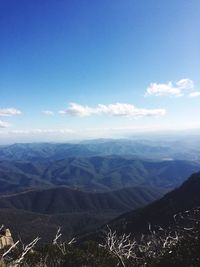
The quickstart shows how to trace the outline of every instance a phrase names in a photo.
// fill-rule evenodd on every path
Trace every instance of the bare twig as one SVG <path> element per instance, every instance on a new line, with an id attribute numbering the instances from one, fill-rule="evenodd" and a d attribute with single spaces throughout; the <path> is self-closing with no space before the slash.
<path id="1" fill-rule="evenodd" d="M 4 253 L 2 256 L 3 259 L 6 255 L 7 255 L 18 245 L 19 241 L 19 240 L 15 243 L 5 252 Z"/>
<path id="2" fill-rule="evenodd" d="M 61 230 L 61 228 L 59 227 L 56 234 L 55 238 L 54 238 L 52 243 L 54 244 L 52 245 L 56 245 L 58 240 L 62 235 Z"/>
<path id="3" fill-rule="evenodd" d="M 19 263 L 20 265 L 23 261 L 25 256 L 29 251 L 33 249 L 33 248 L 40 239 L 38 236 L 37 238 L 36 238 L 31 242 L 27 245 L 25 247 L 21 254 L 21 255 L 18 259 L 14 261 L 14 263 L 13 267 L 19 266 Z"/>

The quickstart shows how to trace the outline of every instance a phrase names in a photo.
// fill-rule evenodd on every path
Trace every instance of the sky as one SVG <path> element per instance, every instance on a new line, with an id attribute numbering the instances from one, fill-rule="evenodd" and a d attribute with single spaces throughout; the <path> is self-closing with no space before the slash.
<path id="1" fill-rule="evenodd" d="M 122 136 L 127 133 L 167 130 L 200 129 L 200 4 L 200 0 L 108 0 L 95 1 L 91 0 L 0 0 L 0 7 L 0 143 L 36 141 L 61 141 L 90 138 Z"/>

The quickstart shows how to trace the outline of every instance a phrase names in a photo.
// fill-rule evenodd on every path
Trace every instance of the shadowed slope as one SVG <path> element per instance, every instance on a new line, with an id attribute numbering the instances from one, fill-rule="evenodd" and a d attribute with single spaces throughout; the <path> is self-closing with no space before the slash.
<path id="1" fill-rule="evenodd" d="M 153 225 L 159 225 L 166 226 L 174 222 L 173 216 L 178 213 L 196 207 L 200 206 L 200 172 L 194 174 L 181 186 L 177 189 L 167 194 L 162 198 L 158 200 L 144 208 L 140 209 L 124 214 L 110 223 L 111 227 L 117 229 L 121 232 L 131 232 L 136 234 L 147 231 L 149 223 Z"/>
<path id="2" fill-rule="evenodd" d="M 110 210 L 120 212 L 143 206 L 152 201 L 161 197 L 162 195 L 161 191 L 156 188 L 146 187 L 142 187 L 128 188 L 116 191 L 109 192 L 105 193 L 94 193 L 82 192 L 77 190 L 73 190 L 65 187 L 57 187 L 48 189 L 33 190 L 27 191 L 6 196 L 0 196 L 0 208 L 13 209 L 20 209 L 28 211 L 46 214 L 50 214 L 76 212 L 95 211 Z"/>

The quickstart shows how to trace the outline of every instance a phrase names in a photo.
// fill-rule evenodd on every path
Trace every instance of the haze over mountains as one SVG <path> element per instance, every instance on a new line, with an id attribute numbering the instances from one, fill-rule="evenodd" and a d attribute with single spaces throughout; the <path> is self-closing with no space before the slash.
<path id="1" fill-rule="evenodd" d="M 200 139 L 196 136 L 192 136 L 188 135 L 188 137 L 173 136 L 159 137 L 158 139 L 145 137 L 137 139 L 101 139 L 84 141 L 77 143 L 21 143 L 9 145 L 4 145 L 0 146 L 0 160 L 42 160 L 40 159 L 58 160 L 69 157 L 80 157 L 103 156 L 113 155 L 126 156 L 130 156 L 138 158 L 156 160 L 169 159 L 190 160 L 190 161 L 199 159 L 200 146 L 199 143 Z"/>

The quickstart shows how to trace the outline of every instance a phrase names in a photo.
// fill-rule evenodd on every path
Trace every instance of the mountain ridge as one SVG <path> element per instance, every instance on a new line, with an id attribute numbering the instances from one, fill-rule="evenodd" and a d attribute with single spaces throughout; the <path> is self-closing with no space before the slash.
<path id="1" fill-rule="evenodd" d="M 155 139 L 149 140 L 138 138 L 140 139 L 107 139 L 91 140 L 74 143 L 19 143 L 8 145 L 0 145 L 0 160 L 32 160 L 30 161 L 47 159 L 50 160 L 57 160 L 69 157 L 81 157 L 104 156 L 111 155 L 126 156 L 158 160 L 166 158 L 170 159 L 193 160 L 198 161 L 199 159 L 200 146 L 198 145 L 199 139 L 193 141 L 191 140 L 178 138 L 170 139 L 166 135 L 165 140 L 159 138 L 155 143 Z"/>
<path id="2" fill-rule="evenodd" d="M 9 195 L 0 196 L 0 209 L 5 208 L 18 209 L 45 214 L 54 214 L 74 212 L 93 211 L 110 210 L 120 212 L 130 210 L 133 205 L 135 209 L 136 207 L 147 205 L 146 204 L 156 199 L 161 197 L 163 194 L 161 189 L 159 192 L 158 188 L 145 187 L 141 187 L 125 188 L 123 189 L 105 193 L 83 192 L 78 190 L 74 190 L 63 186 L 61 187 L 55 187 L 43 189 L 34 189 L 22 192 Z"/>
<path id="3" fill-rule="evenodd" d="M 174 219 L 174 215 L 181 212 L 185 211 L 189 209 L 195 208 L 200 206 L 200 172 L 198 172 L 193 174 L 178 188 L 168 193 L 163 197 L 159 200 L 157 200 L 143 208 L 138 209 L 124 214 L 110 222 L 110 227 L 114 228 L 121 232 L 130 232 L 135 234 L 147 232 L 150 224 L 153 226 L 156 225 L 164 226 L 165 227 L 175 223 Z"/>

